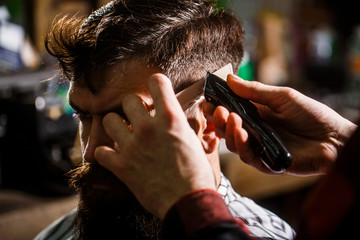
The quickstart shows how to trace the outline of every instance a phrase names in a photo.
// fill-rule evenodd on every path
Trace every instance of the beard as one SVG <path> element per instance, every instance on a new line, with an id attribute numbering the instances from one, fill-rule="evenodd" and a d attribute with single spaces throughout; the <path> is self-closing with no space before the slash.
<path id="1" fill-rule="evenodd" d="M 161 221 L 142 207 L 128 188 L 109 171 L 98 164 L 83 163 L 85 164 L 70 172 L 70 185 L 79 192 L 79 199 L 78 212 L 74 222 L 78 239 L 128 239 L 135 240 L 139 239 L 154 240 L 160 239 Z"/>

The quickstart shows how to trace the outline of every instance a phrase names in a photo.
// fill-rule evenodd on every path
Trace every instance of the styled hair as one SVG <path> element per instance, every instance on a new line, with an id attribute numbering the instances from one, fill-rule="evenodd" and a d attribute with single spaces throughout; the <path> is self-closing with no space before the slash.
<path id="1" fill-rule="evenodd" d="M 243 55 L 243 29 L 237 18 L 228 10 L 218 9 L 212 1 L 200 0 L 115 0 L 95 11 L 86 18 L 72 17 L 66 17 L 59 20 L 53 26 L 46 36 L 45 45 L 49 53 L 57 58 L 62 74 L 70 81 L 76 81 L 94 91 L 94 81 L 102 81 L 100 73 L 114 64 L 123 63 L 131 59 L 138 59 L 146 64 L 158 66 L 172 81 L 176 93 L 195 81 L 205 76 L 207 71 L 214 71 L 226 64 L 231 63 L 236 72 Z M 103 84 L 97 82 L 96 87 Z"/>

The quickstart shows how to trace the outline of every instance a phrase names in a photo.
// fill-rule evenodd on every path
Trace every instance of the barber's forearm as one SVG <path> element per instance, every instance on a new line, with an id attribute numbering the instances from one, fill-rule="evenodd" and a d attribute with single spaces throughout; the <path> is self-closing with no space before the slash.
<path id="1" fill-rule="evenodd" d="M 248 231 L 243 222 L 233 217 L 227 207 L 221 196 L 213 190 L 207 189 L 203 189 L 194 191 L 182 197 L 169 211 L 164 219 L 163 232 L 166 239 L 217 239 L 225 239 L 222 234 L 227 233 L 226 237 L 233 236 L 233 238 L 225 238 L 228 239 L 248 239 Z"/>

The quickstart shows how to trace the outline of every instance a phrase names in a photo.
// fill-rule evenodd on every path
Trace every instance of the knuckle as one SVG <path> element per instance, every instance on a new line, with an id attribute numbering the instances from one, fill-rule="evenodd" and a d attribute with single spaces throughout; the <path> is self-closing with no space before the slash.
<path id="1" fill-rule="evenodd" d="M 297 97 L 298 95 L 298 91 L 296 91 L 296 90 L 289 87 L 283 87 L 282 90 L 283 95 L 287 97 L 292 99 Z"/>
<path id="2" fill-rule="evenodd" d="M 164 125 L 164 126 L 169 127 L 173 126 L 177 124 L 179 119 L 180 119 L 177 113 L 171 109 L 167 109 L 167 110 L 162 112 L 159 116 L 159 117 Z"/>
<path id="3" fill-rule="evenodd" d="M 250 86 L 255 89 L 257 89 L 263 86 L 263 83 L 262 83 L 258 81 L 252 81 Z"/>

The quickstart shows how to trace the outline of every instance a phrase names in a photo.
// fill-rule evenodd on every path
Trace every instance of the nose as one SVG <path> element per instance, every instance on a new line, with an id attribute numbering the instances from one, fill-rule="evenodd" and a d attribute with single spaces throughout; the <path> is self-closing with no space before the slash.
<path id="1" fill-rule="evenodd" d="M 83 123 L 82 130 L 80 127 L 80 134 L 82 143 L 83 159 L 85 161 L 91 163 L 95 163 L 96 161 L 95 156 L 94 158 L 95 149 L 99 146 L 106 146 L 113 147 L 113 142 L 109 136 L 106 133 L 103 127 L 102 122 L 102 117 L 93 117 L 92 121 L 88 125 L 84 124 Z"/>

